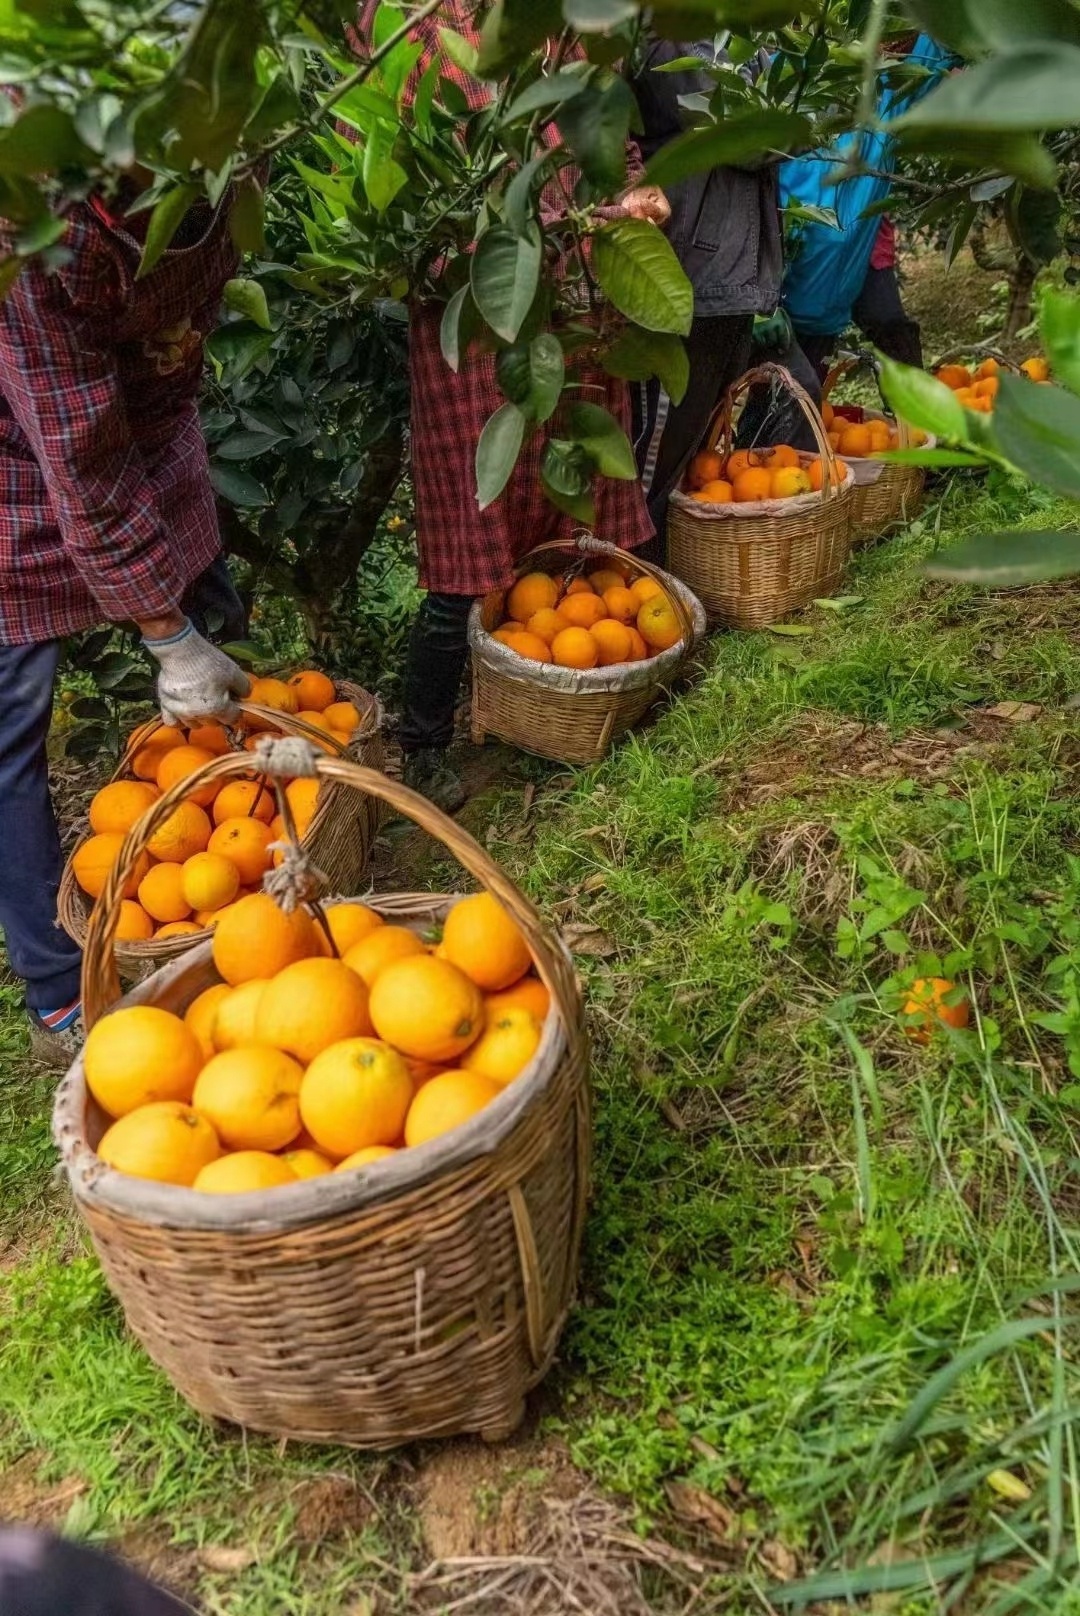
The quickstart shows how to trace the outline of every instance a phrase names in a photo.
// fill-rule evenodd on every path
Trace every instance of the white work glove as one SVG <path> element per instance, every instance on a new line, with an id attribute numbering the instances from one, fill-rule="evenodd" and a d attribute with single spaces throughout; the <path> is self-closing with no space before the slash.
<path id="1" fill-rule="evenodd" d="M 143 639 L 143 643 L 160 665 L 157 693 L 164 724 L 174 727 L 211 719 L 233 721 L 238 715 L 237 699 L 246 696 L 250 689 L 250 679 L 232 659 L 200 635 L 189 621 L 181 632 L 164 640 Z"/>

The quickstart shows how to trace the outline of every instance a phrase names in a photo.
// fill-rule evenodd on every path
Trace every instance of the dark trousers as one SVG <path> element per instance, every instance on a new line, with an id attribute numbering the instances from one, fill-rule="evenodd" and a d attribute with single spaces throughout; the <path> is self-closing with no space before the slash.
<path id="1" fill-rule="evenodd" d="M 76 1544 L 19 1525 L 0 1528 L 0 1613 L 4 1616 L 181 1616 L 193 1616 L 189 1608 L 116 1561 Z"/>
<path id="2" fill-rule="evenodd" d="M 60 838 L 49 790 L 46 746 L 62 644 L 56 642 L 0 648 L 0 687 L 7 693 L 0 717 L 0 922 L 12 971 L 25 982 L 27 1006 L 38 1011 L 55 1010 L 76 1000 L 80 991 L 81 951 L 56 924 L 56 896 L 62 869 Z M 191 586 L 183 605 L 198 629 L 224 640 L 240 638 L 246 632 L 244 611 L 222 557 Z"/>
<path id="3" fill-rule="evenodd" d="M 917 368 L 924 368 L 924 357 L 919 324 L 908 315 L 903 302 L 896 268 L 869 269 L 861 292 L 853 308 L 854 322 L 868 343 L 881 350 L 887 357 Z M 807 357 L 823 378 L 843 333 L 829 336 L 800 332 L 797 339 Z"/>
<path id="4" fill-rule="evenodd" d="M 658 380 L 632 385 L 635 446 L 639 469 L 658 537 L 641 554 L 663 561 L 668 505 L 672 492 L 677 488 L 691 458 L 701 447 L 711 420 L 725 392 L 748 368 L 752 348 L 753 314 L 695 318 L 687 346 L 690 362 L 690 379 L 686 395 L 679 405 L 673 403 Z"/>
<path id="5" fill-rule="evenodd" d="M 406 668 L 401 743 L 406 754 L 427 748 L 446 749 L 453 740 L 455 712 L 468 657 L 467 627 L 474 596 L 429 593 L 421 605 L 411 633 Z"/>

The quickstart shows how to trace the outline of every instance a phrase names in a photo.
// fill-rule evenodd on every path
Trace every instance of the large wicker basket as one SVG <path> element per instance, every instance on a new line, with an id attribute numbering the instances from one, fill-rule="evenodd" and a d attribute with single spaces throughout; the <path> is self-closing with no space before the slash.
<path id="1" fill-rule="evenodd" d="M 886 536 L 915 519 L 921 509 L 925 493 L 927 473 L 924 467 L 894 463 L 869 457 L 849 461 L 856 483 L 853 502 L 853 537 L 856 545 L 867 543 L 870 539 Z M 823 401 L 829 401 L 834 388 L 842 379 L 858 370 L 862 364 L 862 359 L 852 358 L 839 361 L 829 373 L 823 388 Z M 913 440 L 906 422 L 893 420 L 882 411 L 868 408 L 863 411 L 865 419 L 887 420 L 898 428 L 900 449 L 911 449 Z"/>
<path id="2" fill-rule="evenodd" d="M 313 819 L 302 843 L 312 863 L 326 874 L 333 891 L 351 893 L 359 890 L 370 860 L 380 820 L 380 806 L 376 800 L 332 781 L 321 784 Z M 241 702 L 242 712 L 284 733 L 302 735 L 366 767 L 381 770 L 384 762 L 383 713 L 379 700 L 353 683 L 337 682 L 337 700 L 352 702 L 361 715 L 360 726 L 345 748 L 293 716 Z M 152 967 L 177 957 L 207 939 L 209 933 L 146 941 L 120 941 L 115 944 L 117 958 L 129 979 L 136 980 Z M 93 903 L 76 881 L 71 858 L 86 839 L 82 837 L 64 868 L 56 904 L 60 925 L 79 946 L 84 948 Z M 131 752 L 129 748 L 113 776 L 114 780 L 131 777 Z"/>
<path id="3" fill-rule="evenodd" d="M 727 393 L 705 442 L 726 458 L 734 446 L 736 410 L 755 384 L 778 384 L 790 389 L 810 423 L 825 472 L 822 491 L 782 501 L 722 505 L 697 503 L 681 490 L 671 496 L 668 532 L 668 559 L 671 570 L 702 601 L 711 623 L 746 629 L 765 627 L 839 588 L 849 560 L 854 483 L 850 470 L 839 463 L 828 441 L 823 422 L 811 399 L 785 368 L 769 363 L 750 372 Z M 804 466 L 815 457 L 802 455 Z"/>
<path id="4" fill-rule="evenodd" d="M 666 689 L 680 675 L 705 632 L 705 611 L 685 584 L 634 556 L 582 534 L 576 540 L 542 545 L 522 560 L 517 574 L 542 570 L 570 576 L 610 558 L 634 577 L 651 577 L 666 591 L 679 619 L 683 637 L 675 647 L 647 661 L 581 671 L 525 661 L 491 636 L 505 617 L 506 591 L 497 591 L 478 602 L 471 612 L 469 630 L 473 672 L 472 738 L 478 746 L 491 737 L 559 762 L 584 765 L 602 760 L 615 740 L 641 722 Z"/>
<path id="5" fill-rule="evenodd" d="M 432 834 L 515 915 L 553 1000 L 540 1048 L 532 1064 L 486 1110 L 452 1134 L 364 1169 L 254 1194 L 217 1197 L 124 1176 L 104 1166 L 94 1151 L 104 1120 L 88 1096 L 81 1059 L 71 1068 L 57 1095 L 53 1130 L 82 1216 L 130 1327 L 182 1395 L 200 1412 L 282 1437 L 371 1448 L 467 1433 L 502 1440 L 521 1422 L 526 1395 L 549 1369 L 574 1293 L 586 1203 L 590 1150 L 588 1063 L 581 994 L 569 955 L 510 879 L 466 833 L 405 787 L 350 762 L 323 757 L 311 763 L 322 781 L 369 793 Z M 166 795 L 129 836 L 89 929 L 82 993 L 90 1024 L 115 1001 L 119 987 L 111 944 L 124 877 L 171 803 Z M 182 1009 L 217 978 L 207 944 L 156 973 L 123 1001 Z M 388 918 L 424 931 L 439 925 L 452 899 L 420 894 L 375 902 Z M 202 780 L 238 775 L 242 764 L 224 757 L 207 766 Z"/>

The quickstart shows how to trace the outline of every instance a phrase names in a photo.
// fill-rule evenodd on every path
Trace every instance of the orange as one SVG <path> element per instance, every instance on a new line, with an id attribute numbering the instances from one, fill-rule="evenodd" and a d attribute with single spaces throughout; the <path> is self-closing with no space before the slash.
<path id="1" fill-rule="evenodd" d="M 321 784 L 317 779 L 304 778 L 294 780 L 286 787 L 285 796 L 292 813 L 298 835 L 303 838 L 309 829 L 314 818 Z"/>
<path id="2" fill-rule="evenodd" d="M 221 983 L 204 990 L 190 1005 L 184 1015 L 185 1023 L 198 1040 L 206 1062 L 218 1051 L 212 1036 L 219 1007 L 236 991 Z"/>
<path id="3" fill-rule="evenodd" d="M 227 912 L 233 905 L 227 905 L 217 910 L 210 910 L 196 911 L 192 918 L 194 923 L 201 930 L 212 930 L 218 922 L 221 916 Z"/>
<path id="4" fill-rule="evenodd" d="M 997 396 L 1000 390 L 1000 378 L 996 375 L 990 375 L 976 382 L 973 389 L 976 396 L 993 399 Z"/>
<path id="5" fill-rule="evenodd" d="M 773 472 L 787 468 L 799 468 L 801 464 L 799 453 L 789 445 L 778 445 L 765 450 L 762 457 L 765 467 Z"/>
<path id="6" fill-rule="evenodd" d="M 326 919 L 339 955 L 343 957 L 354 947 L 372 933 L 385 925 L 383 917 L 366 905 L 344 903 L 331 906 L 325 910 Z"/>
<path id="7" fill-rule="evenodd" d="M 635 625 L 630 627 L 629 631 L 631 639 L 631 649 L 629 661 L 646 661 L 652 653 Z"/>
<path id="8" fill-rule="evenodd" d="M 597 595 L 602 597 L 610 588 L 625 587 L 625 577 L 623 573 L 612 566 L 600 569 L 588 575 L 589 582 Z"/>
<path id="9" fill-rule="evenodd" d="M 334 734 L 333 727 L 326 718 L 324 712 L 313 710 L 302 710 L 296 715 L 297 719 L 322 732 L 330 735 Z"/>
<path id="10" fill-rule="evenodd" d="M 300 1131 L 299 1093 L 303 1070 L 291 1056 L 272 1048 L 242 1047 L 218 1054 L 199 1072 L 191 1104 L 211 1122 L 223 1145 L 234 1150 L 280 1150 L 292 1142 Z"/>
<path id="11" fill-rule="evenodd" d="M 523 658 L 549 664 L 552 659 L 551 649 L 546 641 L 522 628 L 520 631 L 507 637 L 504 642 L 507 647 Z"/>
<path id="12" fill-rule="evenodd" d="M 914 984 L 903 1011 L 906 1020 L 905 1032 L 912 1041 L 928 1045 L 937 1023 L 956 1029 L 964 1029 L 969 1025 L 970 1011 L 967 999 L 962 999 L 957 1003 L 947 1003 L 956 993 L 956 985 L 945 979 L 919 979 Z"/>
<path id="13" fill-rule="evenodd" d="M 202 1061 L 202 1053 L 196 1036 L 177 1015 L 153 1006 L 134 1006 L 115 1010 L 96 1023 L 87 1036 L 84 1057 L 85 1078 L 91 1094 L 111 1117 L 118 1118 L 156 1100 L 190 1101 Z"/>
<path id="14" fill-rule="evenodd" d="M 467 1122 L 503 1092 L 497 1084 L 479 1074 L 460 1071 L 450 1071 L 440 1075 L 424 1086 L 413 1102 L 405 1124 L 405 1140 L 408 1147 L 416 1147 L 448 1133 Z"/>
<path id="15" fill-rule="evenodd" d="M 255 704 L 289 715 L 298 713 L 300 706 L 299 694 L 295 688 L 281 680 L 274 678 L 260 678 L 253 681 L 248 699 Z"/>
<path id="16" fill-rule="evenodd" d="M 138 894 L 139 902 L 146 913 L 159 923 L 168 923 L 186 920 L 191 914 L 194 906 L 184 895 L 183 866 L 172 863 L 160 863 L 149 870 L 139 885 Z"/>
<path id="17" fill-rule="evenodd" d="M 732 453 L 727 460 L 723 470 L 723 477 L 734 484 L 735 480 L 749 470 L 762 467 L 762 457 L 758 452 L 751 450 L 739 450 Z"/>
<path id="18" fill-rule="evenodd" d="M 203 1169 L 196 1179 L 193 1188 L 204 1193 L 250 1193 L 298 1182 L 296 1174 L 283 1158 L 262 1151 L 242 1151 L 223 1156 Z"/>
<path id="19" fill-rule="evenodd" d="M 307 1148 L 293 1148 L 282 1153 L 280 1159 L 288 1165 L 298 1179 L 305 1180 L 327 1175 L 334 1170 L 334 1162 L 327 1156 L 318 1151 Z"/>
<path id="20" fill-rule="evenodd" d="M 557 634 L 565 625 L 564 621 L 555 608 L 545 608 L 533 614 L 526 626 L 528 634 L 542 640 L 549 648 Z M 519 632 L 515 624 L 514 633 Z"/>
<path id="21" fill-rule="evenodd" d="M 332 727 L 329 733 L 332 739 L 337 742 L 342 749 L 347 748 L 352 741 L 355 731 L 348 729 L 341 729 Z"/>
<path id="22" fill-rule="evenodd" d="M 638 604 L 631 590 L 624 585 L 612 587 L 603 593 L 603 601 L 608 618 L 620 623 L 629 624 L 636 619 Z"/>
<path id="23" fill-rule="evenodd" d="M 492 632 L 492 638 L 500 643 L 506 644 L 520 632 L 520 625 L 512 622 L 501 626 Z"/>
<path id="24" fill-rule="evenodd" d="M 817 457 L 809 463 L 805 469 L 813 491 L 822 491 L 824 487 L 825 475 L 824 463 L 821 458 Z"/>
<path id="25" fill-rule="evenodd" d="M 521 979 L 532 967 L 532 957 L 528 944 L 517 923 L 498 900 L 487 891 L 464 898 L 453 906 L 446 920 L 442 945 L 444 958 L 463 972 L 485 992 L 497 992 L 510 987 Z"/>
<path id="26" fill-rule="evenodd" d="M 351 1171 L 361 1169 L 380 1161 L 397 1155 L 399 1151 L 391 1146 L 372 1146 L 356 1152 L 337 1165 L 334 1171 Z"/>
<path id="27" fill-rule="evenodd" d="M 95 900 L 101 896 L 109 873 L 117 860 L 125 838 L 120 834 L 112 833 L 92 836 L 79 847 L 72 856 L 73 871 L 80 888 Z M 123 888 L 122 897 L 134 900 L 140 882 L 150 866 L 149 857 L 144 853 L 139 858 L 134 872 Z"/>
<path id="28" fill-rule="evenodd" d="M 274 836 L 268 825 L 260 819 L 249 817 L 236 817 L 220 822 L 212 834 L 208 846 L 208 854 L 224 856 L 237 870 L 240 882 L 245 885 L 256 885 L 271 865 L 270 845 Z"/>
<path id="29" fill-rule="evenodd" d="M 828 442 L 834 451 L 839 450 L 841 435 L 838 431 L 832 431 L 827 434 Z"/>
<path id="30" fill-rule="evenodd" d="M 530 618 L 543 609 L 554 609 L 559 599 L 558 586 L 552 577 L 542 572 L 532 572 L 519 579 L 511 589 L 507 598 L 506 609 L 509 616 L 521 625 L 527 624 Z"/>
<path id="31" fill-rule="evenodd" d="M 289 1052 L 305 1066 L 330 1045 L 349 1039 L 367 1036 L 374 1031 L 368 1011 L 369 990 L 360 977 L 340 960 L 317 958 L 301 961 L 284 969 L 264 988 L 255 1015 L 256 1041 Z"/>
<path id="32" fill-rule="evenodd" d="M 604 618 L 590 631 L 599 649 L 599 666 L 610 666 L 625 663 L 630 660 L 631 642 L 629 628 L 622 623 L 610 618 Z"/>
<path id="33" fill-rule="evenodd" d="M 179 783 L 188 781 L 195 772 L 214 760 L 214 754 L 205 748 L 186 745 L 167 752 L 161 759 L 156 783 L 163 794 Z M 206 808 L 212 803 L 220 790 L 220 782 L 213 782 L 189 789 L 188 800 Z"/>
<path id="34" fill-rule="evenodd" d="M 717 480 L 704 485 L 694 497 L 701 503 L 720 504 L 732 503 L 736 499 L 733 484 L 725 480 Z"/>
<path id="35" fill-rule="evenodd" d="M 993 413 L 994 403 L 993 399 L 985 396 L 975 395 L 967 406 L 971 410 L 976 413 L 990 414 Z"/>
<path id="36" fill-rule="evenodd" d="M 485 1029 L 480 1038 L 460 1061 L 462 1069 L 488 1078 L 502 1086 L 514 1080 L 532 1060 L 539 1046 L 541 1034 L 541 1025 L 527 1009 L 509 1009 L 492 1018 L 489 1013 Z"/>
<path id="37" fill-rule="evenodd" d="M 645 603 L 638 615 L 637 628 L 647 645 L 655 651 L 666 650 L 678 644 L 682 638 L 682 630 L 673 606 L 667 596 L 661 594 Z M 746 474 L 768 476 L 768 472 Z"/>
<path id="38" fill-rule="evenodd" d="M 159 926 L 154 933 L 154 940 L 163 940 L 186 936 L 200 936 L 206 928 L 195 921 L 178 921 Z"/>
<path id="39" fill-rule="evenodd" d="M 226 988 L 226 996 L 218 1002 L 211 1026 L 211 1039 L 216 1053 L 259 1044 L 262 1040 L 257 1036 L 256 1023 L 263 990 L 268 984 L 264 979 L 254 979 L 235 988 Z"/>
<path id="40" fill-rule="evenodd" d="M 886 421 L 874 419 L 867 424 L 871 439 L 871 447 L 874 452 L 878 452 L 887 448 L 891 434 L 889 426 Z"/>
<path id="41" fill-rule="evenodd" d="M 425 954 L 425 948 L 421 939 L 413 932 L 404 927 L 384 926 L 375 929 L 350 948 L 344 956 L 344 962 L 370 989 L 383 971 L 400 960 Z"/>
<path id="42" fill-rule="evenodd" d="M 403 1054 L 437 1062 L 454 1061 L 475 1042 L 483 1026 L 483 1001 L 478 985 L 453 963 L 425 955 L 396 962 L 380 974 L 371 991 L 370 1014 L 378 1036 Z"/>
<path id="43" fill-rule="evenodd" d="M 772 473 L 771 484 L 771 498 L 782 499 L 801 496 L 812 491 L 812 482 L 806 471 L 800 467 L 786 467 Z"/>
<path id="44" fill-rule="evenodd" d="M 195 854 L 206 849 L 212 835 L 212 825 L 209 817 L 203 808 L 192 802 L 184 802 L 179 805 L 168 818 L 148 840 L 147 849 L 151 856 L 165 862 L 182 863 Z"/>
<path id="45" fill-rule="evenodd" d="M 334 1044 L 317 1056 L 308 1067 L 299 1093 L 303 1126 L 324 1150 L 341 1159 L 372 1145 L 391 1145 L 400 1137 L 414 1093 L 413 1081 L 401 1054 L 374 1039 L 359 1037 Z"/>
<path id="46" fill-rule="evenodd" d="M 223 725 L 216 722 L 209 722 L 191 728 L 188 733 L 188 744 L 211 752 L 216 756 L 227 755 L 232 749 L 228 735 Z"/>
<path id="47" fill-rule="evenodd" d="M 236 865 L 222 853 L 206 851 L 193 856 L 182 865 L 182 888 L 184 897 L 193 911 L 214 912 L 226 907 L 236 899 L 241 885 L 240 873 Z"/>
<path id="48" fill-rule="evenodd" d="M 591 585 L 585 577 L 579 576 L 571 580 L 565 591 L 565 597 L 571 597 L 580 594 L 590 595 L 594 593 Z"/>
<path id="49" fill-rule="evenodd" d="M 276 814 L 275 794 L 272 787 L 262 781 L 230 780 L 222 787 L 214 802 L 213 814 L 215 824 L 219 825 L 234 818 L 253 817 L 269 824 Z"/>
<path id="50" fill-rule="evenodd" d="M 310 957 L 319 951 L 314 926 L 306 911 L 298 909 L 288 916 L 267 894 L 257 893 L 241 899 L 222 916 L 214 932 L 213 949 L 214 962 L 222 979 L 233 986 L 258 978 L 269 978 L 298 960 Z"/>
<path id="51" fill-rule="evenodd" d="M 737 474 L 733 480 L 733 498 L 735 503 L 747 503 L 767 500 L 771 495 L 772 478 L 770 473 L 763 469 L 750 469 Z"/>
<path id="52" fill-rule="evenodd" d="M 835 412 L 833 407 L 828 401 L 824 401 L 821 408 L 822 420 L 827 430 L 831 428 L 835 419 Z"/>
<path id="53" fill-rule="evenodd" d="M 639 609 L 646 601 L 663 592 L 660 585 L 652 578 L 648 576 L 644 576 L 635 580 L 630 589 L 638 604 Z"/>
<path id="54" fill-rule="evenodd" d="M 599 647 L 588 630 L 579 626 L 563 629 L 557 636 L 551 648 L 554 662 L 560 666 L 588 670 L 596 667 L 600 657 Z M 602 603 L 598 601 L 602 612 Z"/>
<path id="55" fill-rule="evenodd" d="M 841 454 L 849 457 L 860 458 L 869 454 L 872 448 L 872 436 L 868 425 L 847 425 L 841 433 L 839 446 Z"/>
<path id="56" fill-rule="evenodd" d="M 181 747 L 185 744 L 184 737 L 178 729 L 170 727 L 159 727 L 150 734 L 152 726 L 143 726 L 149 737 L 136 747 L 131 758 L 132 773 L 140 780 L 155 782 L 162 758 L 167 751 Z"/>
<path id="57" fill-rule="evenodd" d="M 936 378 L 946 386 L 955 391 L 959 389 L 970 387 L 974 378 L 969 370 L 959 365 L 952 364 L 942 366 L 934 373 Z"/>
<path id="58" fill-rule="evenodd" d="M 158 798 L 159 792 L 149 784 L 138 781 L 120 780 L 104 787 L 92 799 L 89 810 L 89 824 L 95 834 L 126 834 Z"/>
<path id="59" fill-rule="evenodd" d="M 1037 356 L 1025 360 L 1020 367 L 1023 374 L 1037 382 L 1045 382 L 1050 380 L 1051 373 L 1049 363 L 1044 357 Z"/>
<path id="60" fill-rule="evenodd" d="M 983 360 L 975 372 L 975 378 L 976 382 L 997 377 L 1002 367 L 996 359 L 991 357 Z"/>
<path id="61" fill-rule="evenodd" d="M 702 489 L 709 483 L 720 479 L 723 474 L 723 459 L 717 451 L 706 450 L 700 452 L 691 460 L 688 472 L 688 486 L 693 490 Z"/>
<path id="62" fill-rule="evenodd" d="M 220 1156 L 220 1144 L 211 1124 L 190 1107 L 178 1101 L 159 1101 L 141 1107 L 112 1124 L 100 1141 L 96 1153 L 108 1166 L 131 1176 L 187 1187 L 192 1186 L 201 1170 Z"/>
<path id="63" fill-rule="evenodd" d="M 606 616 L 606 609 L 603 601 L 592 592 L 587 595 L 576 595 L 565 598 L 559 608 L 559 614 L 566 626 L 585 629 L 589 629 Z"/>
<path id="64" fill-rule="evenodd" d="M 289 678 L 288 684 L 297 694 L 298 711 L 313 711 L 321 714 L 337 700 L 334 682 L 324 673 L 311 670 L 305 670 L 296 673 Z"/>
<path id="65" fill-rule="evenodd" d="M 338 701 L 324 709 L 324 717 L 335 730 L 342 730 L 350 735 L 359 727 L 361 716 L 355 705 L 348 701 Z"/>
<path id="66" fill-rule="evenodd" d="M 148 941 L 153 936 L 154 926 L 150 917 L 137 902 L 125 899 L 121 901 L 119 921 L 115 935 L 116 941 Z"/>
<path id="67" fill-rule="evenodd" d="M 493 1020 L 509 1010 L 527 1010 L 542 1026 L 548 1014 L 551 1002 L 549 990 L 537 977 L 529 976 L 510 988 L 488 996 L 485 1000 L 486 1025 L 490 1026 Z"/>

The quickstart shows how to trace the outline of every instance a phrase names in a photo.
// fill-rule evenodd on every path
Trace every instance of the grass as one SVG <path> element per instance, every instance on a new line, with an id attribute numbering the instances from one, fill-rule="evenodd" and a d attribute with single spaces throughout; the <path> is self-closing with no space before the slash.
<path id="1" fill-rule="evenodd" d="M 601 768 L 570 780 L 525 767 L 540 793 L 523 827 L 520 780 L 492 793 L 490 844 L 540 903 L 607 936 L 601 957 L 584 957 L 596 1044 L 598 1155 L 582 1295 L 544 1404 L 546 1425 L 591 1484 L 626 1501 L 642 1528 L 677 1533 L 689 1498 L 712 1500 L 725 1522 L 699 1610 L 783 1610 L 815 1598 L 917 1616 L 946 1611 L 1077 1613 L 1080 1489 L 1076 1446 L 1080 988 L 1080 808 L 1071 696 L 1080 688 L 1080 599 L 1062 588 L 997 599 L 925 584 L 916 565 L 934 546 L 1019 515 L 1011 488 L 958 484 L 908 533 L 858 560 L 847 599 L 808 613 L 801 633 L 717 636 L 699 682 Z M 291 1449 L 209 1430 L 181 1405 L 130 1340 L 50 1181 L 49 1089 L 21 1063 L 17 1008 L 9 992 L 1 1002 L 0 1236 L 7 1240 L 0 1375 L 0 1466 L 36 1465 L 44 1488 L 79 1478 L 68 1528 L 137 1553 L 140 1532 L 192 1556 L 189 1581 L 211 1612 L 265 1616 L 278 1612 L 409 1608 L 407 1573 L 424 1562 L 408 1464 Z M 915 977 L 939 974 L 960 982 L 976 1011 L 970 1029 L 917 1045 L 905 1035 L 901 1008 Z M 316 1551 L 297 1534 L 296 1493 L 342 1473 L 378 1507 Z M 210 1545 L 250 1548 L 251 1563 L 223 1572 L 197 1558 Z M 1034 527 L 1071 525 L 1073 510 L 1026 501 L 1020 515 Z M 1031 703 L 1025 723 L 988 716 L 997 703 Z"/>

